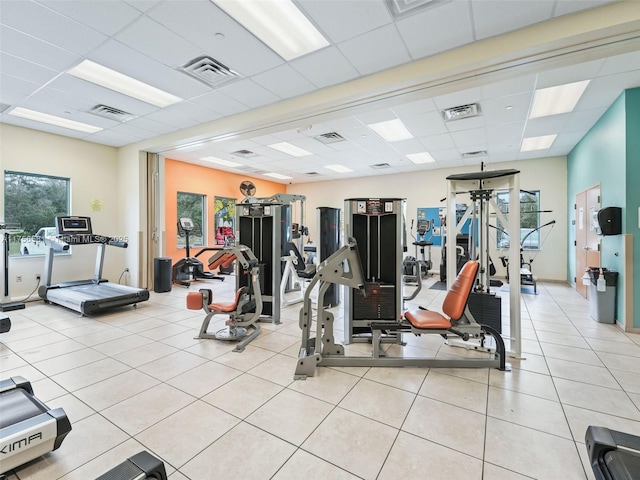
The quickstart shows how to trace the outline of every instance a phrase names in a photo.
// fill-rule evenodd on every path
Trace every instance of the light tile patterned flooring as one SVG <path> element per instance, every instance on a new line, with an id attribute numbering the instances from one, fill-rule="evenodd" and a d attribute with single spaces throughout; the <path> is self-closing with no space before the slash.
<path id="1" fill-rule="evenodd" d="M 263 332 L 243 353 L 232 353 L 233 343 L 194 339 L 205 315 L 185 309 L 186 288 L 176 286 L 171 293 L 152 294 L 151 300 L 134 309 L 129 307 L 87 319 L 63 308 L 36 302 L 11 315 L 13 329 L 0 339 L 0 377 L 20 375 L 31 381 L 37 396 L 51 407 L 64 407 L 74 427 L 60 449 L 17 469 L 9 480 L 90 480 L 141 450 L 147 449 L 165 462 L 171 480 L 250 479 L 488 479 L 592 479 L 583 441 L 587 425 L 598 424 L 640 435 L 640 335 L 625 334 L 613 325 L 600 324 L 589 318 L 588 303 L 566 285 L 539 284 L 539 295 L 522 295 L 523 360 L 509 359 L 514 370 L 462 369 L 318 368 L 315 376 L 304 381 L 292 381 L 299 346 L 298 305 L 283 310 L 281 325 L 262 324 Z M 439 336 L 409 337 L 411 354 L 464 355 L 463 349 L 443 346 Z M 213 289 L 215 298 L 230 298 L 233 290 L 233 280 L 192 284 L 191 291 L 206 286 Z M 445 293 L 425 287 L 415 303 L 438 309 Z M 221 328 L 224 318 L 210 326 L 210 330 Z M 338 326 L 342 317 L 340 307 L 336 314 Z M 349 349 L 362 352 L 363 344 Z"/>

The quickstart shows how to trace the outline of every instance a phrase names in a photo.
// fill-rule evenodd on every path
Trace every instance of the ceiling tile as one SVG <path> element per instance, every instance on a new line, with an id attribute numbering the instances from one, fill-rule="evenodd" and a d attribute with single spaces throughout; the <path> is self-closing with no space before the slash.
<path id="1" fill-rule="evenodd" d="M 152 20 L 147 17 L 141 17 L 116 36 L 115 39 L 144 54 L 170 67 L 177 67 L 185 64 L 193 59 L 202 55 L 203 53 L 201 48 L 184 39 L 169 29 Z"/>
<path id="2" fill-rule="evenodd" d="M 51 107 L 55 106 L 59 110 L 58 114 L 62 114 L 65 110 L 88 111 L 96 105 L 93 101 L 84 97 L 52 88 L 46 87 L 31 95 L 23 104 L 23 105 L 33 109 L 38 110 L 47 106 Z"/>
<path id="3" fill-rule="evenodd" d="M 613 0 L 561 0 L 556 2 L 556 5 L 554 11 L 554 17 L 557 16 L 565 15 L 579 11 L 592 8 L 603 5 L 607 3 L 611 3 Z"/>
<path id="4" fill-rule="evenodd" d="M 254 82 L 248 79 L 244 79 L 228 85 L 223 86 L 218 90 L 222 93 L 242 103 L 254 108 L 277 102 L 280 98 Z"/>
<path id="5" fill-rule="evenodd" d="M 0 53 L 0 66 L 3 74 L 42 84 L 47 82 L 56 76 L 59 72 L 55 70 L 36 64 L 20 58 L 4 53 Z"/>
<path id="6" fill-rule="evenodd" d="M 304 0 L 298 4 L 316 26 L 334 43 L 339 43 L 379 28 L 392 22 L 392 18 L 383 0 L 328 2 L 324 0 Z"/>
<path id="7" fill-rule="evenodd" d="M 576 111 L 600 107 L 608 107 L 620 96 L 625 89 L 640 87 L 640 70 L 634 70 L 634 71 L 597 78 L 591 81 L 584 94 L 576 106 Z"/>
<path id="8" fill-rule="evenodd" d="M 111 36 L 121 30 L 139 16 L 141 12 L 127 3 L 121 2 L 115 2 L 111 0 L 38 0 L 38 2 L 59 13 L 84 24 L 106 35 Z"/>
<path id="9" fill-rule="evenodd" d="M 68 137 L 77 138 L 83 138 L 87 136 L 87 132 L 81 132 L 69 129 L 47 124 L 5 114 L 1 114 L 2 123 L 10 124 L 26 128 L 45 132 Z"/>
<path id="10" fill-rule="evenodd" d="M 398 21 L 397 25 L 403 40 L 407 47 L 412 58 L 417 59 L 436 54 L 472 42 L 474 39 L 468 2 L 456 1 L 438 5 Z"/>
<path id="11" fill-rule="evenodd" d="M 597 75 L 605 60 L 601 59 L 576 65 L 572 65 L 552 70 L 539 73 L 536 85 L 537 89 L 591 79 Z"/>
<path id="12" fill-rule="evenodd" d="M 224 12 L 212 3 L 207 1 L 169 1 L 163 3 L 149 12 L 149 16 L 201 48 L 208 54 L 228 67 L 247 77 L 263 71 L 271 69 L 284 63 L 283 59 L 274 52 L 236 22 Z M 221 33 L 223 37 L 215 35 Z"/>
<path id="13" fill-rule="evenodd" d="M 490 145 L 506 145 L 511 144 L 519 146 L 523 137 L 523 133 L 525 126 L 525 121 L 523 120 L 518 122 L 498 124 L 490 124 L 487 128 L 487 138 Z"/>
<path id="14" fill-rule="evenodd" d="M 155 135 L 159 135 L 171 132 L 175 130 L 173 126 L 144 117 L 137 117 L 127 122 L 127 126 L 128 125 L 134 126 L 140 129 L 145 130 L 149 133 Z"/>
<path id="15" fill-rule="evenodd" d="M 294 60 L 289 64 L 317 87 L 320 88 L 344 82 L 355 78 L 360 75 L 357 71 L 347 60 L 336 46 L 330 46 L 309 54 Z"/>
<path id="16" fill-rule="evenodd" d="M 475 128 L 462 131 L 454 132 L 450 134 L 458 150 L 462 148 L 467 152 L 467 147 L 477 144 L 482 144 L 486 145 L 487 141 L 487 134 L 485 128 Z M 481 150 L 486 149 L 486 146 L 485 148 L 476 149 Z"/>
<path id="17" fill-rule="evenodd" d="M 204 108 L 209 108 L 219 113 L 224 116 L 229 116 L 246 111 L 249 107 L 236 100 L 233 99 L 217 91 L 212 91 L 192 99 L 191 102 L 199 105 Z"/>
<path id="18" fill-rule="evenodd" d="M 270 91 L 279 97 L 284 99 L 299 96 L 315 90 L 315 86 L 308 80 L 290 66 L 288 65 L 282 65 L 273 69 L 253 76 L 252 79 L 254 82 Z"/>
<path id="19" fill-rule="evenodd" d="M 606 111 L 608 107 L 603 107 L 587 110 L 581 110 L 581 111 L 572 113 L 561 131 L 565 132 L 573 132 L 577 131 L 586 132 L 599 120 Z"/>
<path id="20" fill-rule="evenodd" d="M 38 89 L 39 85 L 30 81 L 1 73 L 0 76 L 0 97 L 2 97 L 2 103 L 8 103 L 4 98 L 6 96 L 26 96 L 30 95 Z"/>
<path id="21" fill-rule="evenodd" d="M 420 137 L 419 140 L 426 150 L 426 151 L 430 152 L 438 150 L 456 148 L 452 138 L 449 133 L 444 133 L 446 134 L 431 135 L 424 137 Z"/>
<path id="22" fill-rule="evenodd" d="M 407 117 L 403 117 L 403 122 L 415 137 L 423 137 L 427 135 L 443 134 L 448 132 L 441 115 L 439 111 L 433 111 L 426 113 Z"/>
<path id="23" fill-rule="evenodd" d="M 87 54 L 105 40 L 106 36 L 98 32 L 32 1 L 3 1 L 1 21 L 3 25 L 9 26 L 59 47 L 81 55 Z"/>
<path id="24" fill-rule="evenodd" d="M 390 109 L 386 108 L 357 114 L 356 117 L 361 123 L 360 127 L 372 124 L 393 120 L 397 118 L 396 114 Z"/>
<path id="25" fill-rule="evenodd" d="M 535 89 L 536 75 L 532 74 L 521 76 L 517 76 L 509 79 L 487 84 L 481 87 L 482 97 L 484 99 L 491 99 L 523 93 L 531 92 Z"/>
<path id="26" fill-rule="evenodd" d="M 108 130 L 92 134 L 86 137 L 85 140 L 98 143 L 119 147 L 134 143 L 140 140 L 138 137 L 120 132 Z"/>
<path id="27" fill-rule="evenodd" d="M 80 56 L 28 35 L 8 27 L 3 26 L 0 29 L 0 51 L 19 57 L 40 65 L 51 68 L 58 71 L 62 71 L 72 66 L 80 60 Z"/>
<path id="28" fill-rule="evenodd" d="M 475 33 L 477 40 L 495 36 L 546 20 L 551 18 L 554 2 L 550 1 L 528 0 L 483 0 L 471 2 Z"/>
<path id="29" fill-rule="evenodd" d="M 454 132 L 478 128 L 486 125 L 485 116 L 481 115 L 480 116 L 472 117 L 451 121 L 445 123 L 446 128 L 451 132 Z"/>
<path id="30" fill-rule="evenodd" d="M 482 89 L 479 87 L 464 90 L 437 96 L 433 98 L 438 110 L 442 110 L 455 107 L 479 102 L 483 97 Z"/>
<path id="31" fill-rule="evenodd" d="M 404 155 L 412 153 L 417 153 L 425 151 L 422 144 L 418 139 L 414 138 L 415 139 L 411 139 L 395 142 L 393 142 L 392 146 L 399 154 Z"/>
<path id="32" fill-rule="evenodd" d="M 399 117 L 401 118 L 429 112 L 436 111 L 437 108 L 434 102 L 431 98 L 427 98 L 422 100 L 406 103 L 402 103 L 396 106 L 392 107 L 392 111 Z"/>
<path id="33" fill-rule="evenodd" d="M 352 39 L 343 42 L 338 45 L 339 49 L 357 70 L 360 74 L 365 75 L 380 71 L 386 70 L 392 67 L 409 62 L 411 59 L 407 52 L 405 47 L 395 25 L 387 25 Z"/>
<path id="34" fill-rule="evenodd" d="M 481 107 L 483 116 L 485 117 L 487 124 L 500 124 L 513 122 L 527 117 L 532 99 L 532 92 L 505 96 L 482 101 Z"/>
<path id="35" fill-rule="evenodd" d="M 546 117 L 531 119 L 527 121 L 524 133 L 524 138 L 527 138 L 545 135 L 556 134 L 562 131 L 569 119 L 570 114 L 560 114 Z"/>
<path id="36" fill-rule="evenodd" d="M 153 7 L 161 3 L 164 0 L 126 0 L 126 3 L 131 6 L 142 12 L 146 12 Z"/>
<path id="37" fill-rule="evenodd" d="M 636 51 L 620 55 L 613 56 L 605 59 L 600 70 L 599 69 L 598 75 L 600 76 L 616 74 L 626 72 L 633 69 L 634 70 L 640 69 L 640 51 Z"/>

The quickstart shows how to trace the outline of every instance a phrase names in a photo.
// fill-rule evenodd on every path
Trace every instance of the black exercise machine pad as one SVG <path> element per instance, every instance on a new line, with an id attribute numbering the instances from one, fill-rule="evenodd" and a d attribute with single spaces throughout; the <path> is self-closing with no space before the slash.
<path id="1" fill-rule="evenodd" d="M 616 480 L 637 480 L 640 469 L 640 457 L 632 454 L 626 453 L 623 451 L 613 450 L 608 452 L 604 456 L 604 460 L 611 477 Z"/>
<path id="2" fill-rule="evenodd" d="M 0 394 L 0 410 L 3 414 L 0 418 L 0 428 L 4 428 L 18 423 L 41 414 L 47 411 L 41 405 L 33 396 L 21 388 L 17 388 Z"/>

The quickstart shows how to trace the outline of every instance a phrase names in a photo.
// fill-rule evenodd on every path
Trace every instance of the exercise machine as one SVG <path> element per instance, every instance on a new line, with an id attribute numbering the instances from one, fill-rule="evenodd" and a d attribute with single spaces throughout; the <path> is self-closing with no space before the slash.
<path id="1" fill-rule="evenodd" d="M 5 473 L 23 464 L 60 447 L 65 437 L 71 430 L 71 423 L 62 408 L 50 409 L 34 395 L 33 389 L 30 383 L 22 377 L 17 376 L 0 381 L 0 411 L 2 415 L 0 419 L 0 474 Z"/>
<path id="2" fill-rule="evenodd" d="M 497 331 L 501 331 L 501 300 L 490 291 L 491 264 L 489 254 L 489 234 L 490 216 L 495 215 L 512 238 L 518 238 L 520 230 L 520 202 L 519 171 L 514 169 L 487 171 L 481 165 L 481 171 L 447 176 L 447 225 L 446 246 L 447 268 L 447 285 L 450 290 L 456 275 L 457 244 L 455 240 L 467 222 L 469 226 L 469 259 L 479 260 L 479 271 L 470 301 L 470 309 L 485 325 L 489 324 Z M 521 357 L 521 331 L 520 276 L 511 276 L 509 292 L 510 346 L 509 354 L 516 357 Z M 509 192 L 509 217 L 505 216 L 496 203 L 496 194 L 497 190 Z M 459 216 L 457 195 L 467 195 L 471 201 L 465 211 Z M 514 263 L 518 261 L 519 249 L 511 244 L 509 252 L 509 260 Z M 478 349 L 477 345 L 453 339 L 449 344 L 468 348 Z"/>
<path id="3" fill-rule="evenodd" d="M 120 239 L 94 234 L 92 229 L 90 217 L 78 216 L 56 216 L 57 236 L 52 240 L 47 240 L 47 250 L 45 256 L 45 267 L 42 277 L 43 285 L 39 287 L 38 294 L 45 302 L 59 305 L 79 312 L 83 315 L 88 315 L 100 312 L 110 308 L 131 305 L 135 307 L 138 303 L 149 300 L 149 290 L 137 288 L 110 282 L 102 277 L 103 266 L 106 246 L 127 248 L 128 244 Z M 71 281 L 55 284 L 51 284 L 54 256 L 54 247 L 52 242 L 60 242 L 64 244 L 76 246 L 97 245 L 97 253 L 93 278 L 84 280 Z"/>
<path id="4" fill-rule="evenodd" d="M 0 313 L 0 334 L 9 332 L 11 328 L 11 323 L 10 319 L 6 314 Z"/>
<path id="5" fill-rule="evenodd" d="M 24 302 L 18 301 L 11 301 L 9 285 L 10 284 L 9 269 L 10 243 L 10 235 L 21 234 L 23 230 L 18 223 L 10 223 L 0 222 L 0 240 L 2 243 L 2 264 L 3 284 L 2 299 L 0 303 L 0 310 L 4 312 L 7 311 L 12 311 L 25 308 Z"/>
<path id="6" fill-rule="evenodd" d="M 205 272 L 202 261 L 198 260 L 197 255 L 193 257 L 190 254 L 190 234 L 195 230 L 196 226 L 193 220 L 187 217 L 181 217 L 178 222 L 178 233 L 185 236 L 185 258 L 181 259 L 172 266 L 172 279 L 174 283 L 185 286 L 190 286 L 191 282 L 203 279 L 212 279 L 224 281 L 224 277 L 217 276 L 211 272 Z M 197 254 L 203 253 L 204 249 Z"/>
<path id="7" fill-rule="evenodd" d="M 402 270 L 403 254 L 406 250 L 405 225 L 406 199 L 396 198 L 356 198 L 345 200 L 345 237 L 354 239 L 357 243 L 360 260 L 364 274 L 366 296 L 361 296 L 355 288 L 346 289 L 344 306 L 344 343 L 361 342 L 371 342 L 372 334 L 370 326 L 372 322 L 389 321 L 397 320 L 402 310 Z M 392 332 L 384 337 L 385 343 L 399 341 L 399 336 Z"/>
<path id="8" fill-rule="evenodd" d="M 412 220 L 410 229 L 410 233 L 414 240 L 412 243 L 415 248 L 415 257 L 406 257 L 403 261 L 403 284 L 409 285 L 414 284 L 416 287 L 412 293 L 403 297 L 406 302 L 414 299 L 418 295 L 422 288 L 422 280 L 428 276 L 433 265 L 431 257 L 431 248 L 434 244 L 425 236 L 431 230 L 432 226 L 431 220 L 420 219 L 417 223 L 416 234 L 414 235 L 413 231 L 414 221 Z M 425 256 L 425 248 L 428 248 L 428 260 Z M 418 247 L 420 247 L 420 255 L 418 255 Z"/>
<path id="9" fill-rule="evenodd" d="M 128 459 L 112 469 L 96 478 L 96 480 L 167 480 L 166 470 L 163 462 L 146 451 L 143 451 L 128 458 Z"/>
<path id="10" fill-rule="evenodd" d="M 407 311 L 402 318 L 371 320 L 369 327 L 372 333 L 372 351 L 370 356 L 346 356 L 344 346 L 334 342 L 334 315 L 319 304 L 315 321 L 315 337 L 311 337 L 314 319 L 309 292 L 317 283 L 321 296 L 331 284 L 343 285 L 366 298 L 369 292 L 366 283 L 366 276 L 361 261 L 362 255 L 355 240 L 351 237 L 347 244 L 318 266 L 318 271 L 305 295 L 305 300 L 299 316 L 299 323 L 302 333 L 302 339 L 294 379 L 304 379 L 314 375 L 317 366 L 400 367 L 412 366 L 419 367 L 443 367 L 450 368 L 493 367 L 502 370 L 508 370 L 505 360 L 505 346 L 500 335 L 490 327 L 477 323 L 466 305 L 478 272 L 478 262 L 472 260 L 466 264 L 454 282 L 443 303 L 444 315 L 434 311 L 419 309 Z M 496 352 L 485 358 L 441 358 L 391 357 L 383 350 L 381 343 L 385 332 L 424 334 L 435 334 L 447 337 L 452 335 L 461 337 L 465 341 L 475 337 L 482 345 L 489 336 L 494 338 Z"/>
<path id="11" fill-rule="evenodd" d="M 304 293 L 307 285 L 316 273 L 316 266 L 312 263 L 307 263 L 295 244 L 292 242 L 287 242 L 286 249 L 289 253 L 280 259 L 285 262 L 284 270 L 280 284 L 280 294 L 282 306 L 290 306 L 302 302 L 304 298 Z M 295 290 L 299 289 L 300 295 L 298 298 L 286 298 L 287 288 L 292 284 Z"/>
<path id="12" fill-rule="evenodd" d="M 626 433 L 599 426 L 589 426 L 586 431 L 585 442 L 589 457 L 589 462 L 591 466 L 596 480 L 634 480 L 640 478 L 640 437 Z"/>
<path id="13" fill-rule="evenodd" d="M 287 243 L 292 242 L 296 243 L 298 250 L 302 250 L 303 237 L 308 230 L 304 225 L 304 206 L 306 198 L 302 195 L 282 194 L 276 194 L 270 197 L 260 198 L 252 197 L 255 189 L 243 190 L 241 184 L 241 192 L 248 194 L 236 207 L 238 234 L 237 240 L 239 244 L 245 245 L 253 251 L 260 264 L 261 289 L 263 305 L 261 321 L 270 321 L 274 324 L 280 324 L 281 290 L 281 284 L 284 266 L 281 258 L 290 254 L 286 249 Z M 299 222 L 293 222 L 293 206 L 299 202 Z M 236 280 L 236 287 L 247 286 L 246 277 L 238 276 Z"/>
<path id="14" fill-rule="evenodd" d="M 251 250 L 243 245 L 225 247 L 209 259 L 209 263 L 214 265 L 219 262 L 236 261 L 242 271 L 238 272 L 237 277 L 247 277 L 246 286 L 240 286 L 236 291 L 234 302 L 214 303 L 212 291 L 208 289 L 201 289 L 197 292 L 190 292 L 187 296 L 187 308 L 193 310 L 204 310 L 206 314 L 197 338 L 204 339 L 214 339 L 228 341 L 240 341 L 234 349 L 235 352 L 242 352 L 248 343 L 258 336 L 261 329 L 257 323 L 262 312 L 263 304 L 260 286 L 260 269 L 258 260 Z M 229 314 L 226 327 L 214 333 L 207 333 L 209 324 L 214 315 Z"/>
<path id="15" fill-rule="evenodd" d="M 532 272 L 532 264 L 535 257 L 529 259 L 528 263 L 524 258 L 524 246 L 525 248 L 527 238 L 537 231 L 540 231 L 542 228 L 555 225 L 556 221 L 552 220 L 528 232 L 522 239 L 520 243 L 520 278 L 521 286 L 533 286 L 534 290 L 534 294 L 537 294 L 537 281 Z M 499 256 L 501 261 L 506 270 L 506 280 L 509 281 L 509 257 L 505 256 Z M 539 247 L 541 248 L 543 242 L 539 242 Z"/>

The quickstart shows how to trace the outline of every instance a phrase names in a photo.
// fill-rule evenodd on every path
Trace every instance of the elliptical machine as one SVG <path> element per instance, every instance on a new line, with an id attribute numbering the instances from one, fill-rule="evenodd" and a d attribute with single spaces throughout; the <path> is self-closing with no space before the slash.
<path id="1" fill-rule="evenodd" d="M 191 218 L 181 217 L 178 222 L 178 232 L 185 235 L 185 239 L 186 257 L 175 263 L 172 268 L 172 282 L 181 285 L 189 287 L 191 282 L 201 279 L 211 279 L 224 281 L 224 277 L 217 276 L 213 273 L 204 271 L 203 263 L 195 257 L 191 257 L 190 252 L 190 234 L 196 228 L 194 222 Z"/>

